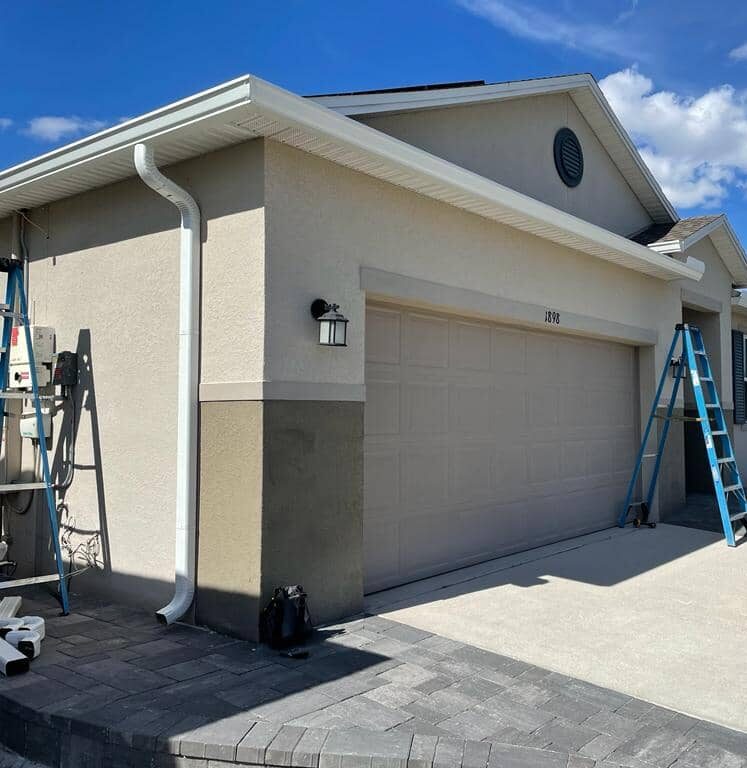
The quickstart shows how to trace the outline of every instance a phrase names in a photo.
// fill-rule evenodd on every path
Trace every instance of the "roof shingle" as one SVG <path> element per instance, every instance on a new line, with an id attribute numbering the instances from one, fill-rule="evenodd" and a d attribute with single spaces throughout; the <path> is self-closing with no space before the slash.
<path id="1" fill-rule="evenodd" d="M 681 241 L 686 239 L 702 228 L 720 218 L 722 214 L 717 215 L 699 216 L 682 219 L 673 224 L 655 224 L 630 239 L 642 245 L 651 246 L 662 242 Z"/>

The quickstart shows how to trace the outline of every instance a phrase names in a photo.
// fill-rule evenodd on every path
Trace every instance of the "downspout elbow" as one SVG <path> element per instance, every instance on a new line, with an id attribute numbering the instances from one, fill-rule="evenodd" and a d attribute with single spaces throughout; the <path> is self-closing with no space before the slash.
<path id="1" fill-rule="evenodd" d="M 179 210 L 181 223 L 180 234 L 179 347 L 177 407 L 177 422 L 175 581 L 174 596 L 168 605 L 157 611 L 156 616 L 162 623 L 171 624 L 187 613 L 194 599 L 196 564 L 196 493 L 199 360 L 200 228 L 201 216 L 199 207 L 191 195 L 164 175 L 155 164 L 152 148 L 140 142 L 134 148 L 134 161 L 137 172 L 146 185 L 168 200 Z"/>

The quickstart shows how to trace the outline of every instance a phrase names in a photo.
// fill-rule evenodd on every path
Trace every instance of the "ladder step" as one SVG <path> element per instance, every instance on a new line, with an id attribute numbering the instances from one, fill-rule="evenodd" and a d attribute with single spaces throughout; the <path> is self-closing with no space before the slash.
<path id="1" fill-rule="evenodd" d="M 718 403 L 706 403 L 705 406 L 710 409 L 716 409 L 720 408 L 720 404 Z"/>
<path id="2" fill-rule="evenodd" d="M 717 460 L 718 464 L 721 464 L 736 463 L 734 457 L 732 456 L 728 456 L 730 457 L 718 458 Z"/>
<path id="3" fill-rule="evenodd" d="M 42 489 L 47 487 L 46 483 L 42 482 L 29 482 L 25 483 L 18 483 L 0 484 L 0 494 Z"/>
<path id="4" fill-rule="evenodd" d="M 643 454 L 642 457 L 644 459 L 656 458 L 658 455 L 657 453 L 650 453 L 648 454 Z"/>
<path id="5" fill-rule="evenodd" d="M 0 391 L 0 400 L 7 399 L 23 399 L 34 400 L 34 394 L 30 391 L 8 390 Z M 39 400 L 55 400 L 55 395 L 47 395 L 39 394 Z"/>
<path id="6" fill-rule="evenodd" d="M 728 435 L 728 432 L 725 430 L 715 430 L 710 433 L 714 436 L 721 436 Z"/>
<path id="7" fill-rule="evenodd" d="M 732 514 L 729 519 L 733 522 L 744 518 L 747 517 L 747 511 L 740 511 L 742 512 Z"/>
<path id="8" fill-rule="evenodd" d="M 13 589 L 19 587 L 51 582 L 60 581 L 60 574 L 51 574 L 48 575 L 33 577 L 4 581 L 0 581 L 0 590 Z"/>
<path id="9" fill-rule="evenodd" d="M 707 353 L 705 351 L 701 350 L 694 350 L 694 354 L 698 356 L 700 356 L 707 357 Z"/>
<path id="10" fill-rule="evenodd" d="M 714 382 L 712 381 L 714 381 L 712 377 L 708 377 L 702 376 L 700 377 L 700 381 Z"/>
<path id="11" fill-rule="evenodd" d="M 736 483 L 738 484 L 729 485 L 724 487 L 723 489 L 725 493 L 728 493 L 736 491 L 742 491 L 743 489 L 741 483 Z"/>

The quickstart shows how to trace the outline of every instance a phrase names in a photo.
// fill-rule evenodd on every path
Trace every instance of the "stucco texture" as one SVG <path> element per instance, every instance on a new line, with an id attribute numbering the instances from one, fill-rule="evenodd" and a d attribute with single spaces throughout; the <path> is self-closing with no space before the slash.
<path id="1" fill-rule="evenodd" d="M 76 468 L 74 482 L 64 496 L 63 526 L 69 526 L 73 545 L 93 543 L 98 566 L 75 583 L 80 587 L 100 589 L 157 609 L 173 590 L 176 426 L 179 218 L 176 209 L 135 178 L 71 198 L 28 213 L 37 226 L 29 227 L 31 321 L 57 329 L 57 350 L 72 349 L 79 354 L 80 384 L 74 391 Z M 202 208 L 202 378 L 224 380 L 257 376 L 262 364 L 264 238 L 262 142 L 249 142 L 167 168 L 166 172 L 193 194 Z M 36 563 L 27 551 L 41 507 L 33 515 L 9 515 L 21 575 L 44 568 L 49 549 L 48 527 L 38 520 Z M 72 434 L 71 403 L 66 403 L 55 418 L 53 455 L 57 474 L 62 471 L 63 442 Z M 31 461 L 30 443 L 24 443 L 24 465 Z"/>
<path id="2" fill-rule="evenodd" d="M 649 226 L 651 219 L 568 94 L 556 94 L 513 99 L 500 102 L 458 106 L 360 118 L 368 125 L 565 211 L 627 237 Z M 554 166 L 553 143 L 555 134 L 562 127 L 570 127 L 579 138 L 584 156 L 584 176 L 580 185 L 572 189 L 562 182 Z"/>

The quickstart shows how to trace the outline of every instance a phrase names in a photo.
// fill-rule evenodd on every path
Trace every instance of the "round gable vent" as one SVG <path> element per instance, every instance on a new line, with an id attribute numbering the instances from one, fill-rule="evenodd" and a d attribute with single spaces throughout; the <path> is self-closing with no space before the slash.
<path id="1" fill-rule="evenodd" d="M 556 133 L 554 141 L 554 157 L 556 168 L 561 179 L 568 187 L 575 187 L 582 181 L 584 167 L 583 154 L 578 138 L 570 128 L 563 127 Z"/>

